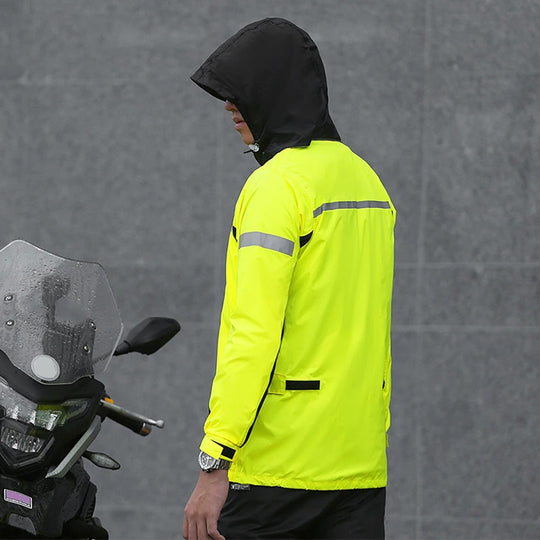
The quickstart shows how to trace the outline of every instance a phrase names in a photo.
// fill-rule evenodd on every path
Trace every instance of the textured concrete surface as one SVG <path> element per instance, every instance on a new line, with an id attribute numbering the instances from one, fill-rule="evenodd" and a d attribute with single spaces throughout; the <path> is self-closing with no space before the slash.
<path id="1" fill-rule="evenodd" d="M 244 150 L 223 107 L 192 84 L 187 78 L 217 45 L 246 23 L 268 16 L 285 16 L 306 29 L 318 43 L 327 69 L 331 111 L 344 140 L 378 170 L 398 209 L 393 345 L 394 366 L 393 425 L 390 433 L 387 532 L 388 538 L 540 538 L 537 448 L 538 444 L 538 371 L 540 340 L 540 0 L 272 0 L 199 1 L 195 0 L 0 0 L 0 245 L 20 237 L 65 256 L 99 261 L 105 266 L 127 327 L 152 314 L 179 318 L 183 332 L 152 359 L 139 357 L 116 359 L 103 379 L 118 404 L 167 420 L 167 428 L 144 439 L 108 423 L 93 448 L 113 454 L 124 466 L 117 472 L 94 471 L 99 490 L 98 512 L 114 539 L 180 539 L 182 510 L 198 473 L 195 458 L 207 407 L 223 283 L 224 254 L 235 198 L 256 163 Z"/>

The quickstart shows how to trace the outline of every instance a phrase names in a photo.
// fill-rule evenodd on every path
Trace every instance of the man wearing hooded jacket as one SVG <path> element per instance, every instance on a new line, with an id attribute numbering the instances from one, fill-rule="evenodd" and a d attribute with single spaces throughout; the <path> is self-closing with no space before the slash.
<path id="1" fill-rule="evenodd" d="M 369 166 L 342 143 L 328 112 L 326 77 L 317 48 L 307 33 L 285 19 L 272 18 L 252 23 L 224 42 L 191 77 L 195 83 L 224 102 L 240 134 L 261 166 L 248 178 L 236 205 L 227 254 L 226 287 L 218 342 L 217 364 L 200 456 L 201 476 L 184 512 L 184 538 L 316 538 L 384 538 L 385 487 L 387 482 L 386 451 L 391 383 L 390 314 L 393 273 L 393 233 L 396 211 L 380 180 Z"/>

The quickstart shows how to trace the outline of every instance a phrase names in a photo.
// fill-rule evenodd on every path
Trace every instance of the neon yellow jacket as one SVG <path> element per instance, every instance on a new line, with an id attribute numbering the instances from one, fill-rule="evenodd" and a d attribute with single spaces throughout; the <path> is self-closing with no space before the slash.
<path id="1" fill-rule="evenodd" d="M 381 487 L 387 485 L 386 432 L 390 424 L 389 406 L 391 386 L 390 318 L 393 275 L 393 232 L 396 212 L 382 183 L 370 167 L 342 143 L 334 141 L 313 141 L 309 146 L 284 149 L 249 176 L 237 202 L 227 255 L 225 294 L 218 345 L 217 365 L 201 449 L 215 458 L 221 457 L 233 461 L 229 476 L 231 482 L 319 490 Z"/>

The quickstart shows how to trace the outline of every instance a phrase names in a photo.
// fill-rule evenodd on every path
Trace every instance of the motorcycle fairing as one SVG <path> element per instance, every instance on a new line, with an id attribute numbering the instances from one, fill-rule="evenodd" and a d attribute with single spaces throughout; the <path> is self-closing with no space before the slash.
<path id="1" fill-rule="evenodd" d="M 50 467 L 59 463 L 66 455 L 69 450 L 86 431 L 96 416 L 101 400 L 105 395 L 105 389 L 101 382 L 91 377 L 73 382 L 74 390 L 67 401 L 48 401 L 34 402 L 20 395 L 0 381 L 0 473 L 26 479 L 43 478 Z M 8 403 L 26 403 L 26 409 L 7 410 Z M 43 415 L 40 426 L 37 420 L 38 414 L 33 415 L 31 411 L 41 411 Z M 33 446 L 34 438 L 40 443 Z M 47 414 L 51 415 L 47 421 Z"/>
<path id="2" fill-rule="evenodd" d="M 58 257 L 22 240 L 17 240 L 0 250 L 0 473 L 21 478 L 43 478 L 51 466 L 56 466 L 66 455 L 70 448 L 86 431 L 95 417 L 104 391 L 102 383 L 94 379 L 94 372 L 105 369 L 121 336 L 122 326 L 118 309 L 104 270 L 99 264 Z"/>

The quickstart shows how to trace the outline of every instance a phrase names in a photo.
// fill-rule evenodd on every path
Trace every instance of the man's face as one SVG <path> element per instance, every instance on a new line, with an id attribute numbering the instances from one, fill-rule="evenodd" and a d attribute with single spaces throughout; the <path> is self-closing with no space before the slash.
<path id="1" fill-rule="evenodd" d="M 255 141 L 250 129 L 244 120 L 242 116 L 235 105 L 229 101 L 225 101 L 225 110 L 232 112 L 232 118 L 235 124 L 235 128 L 240 134 L 243 142 L 247 145 L 253 144 Z"/>

